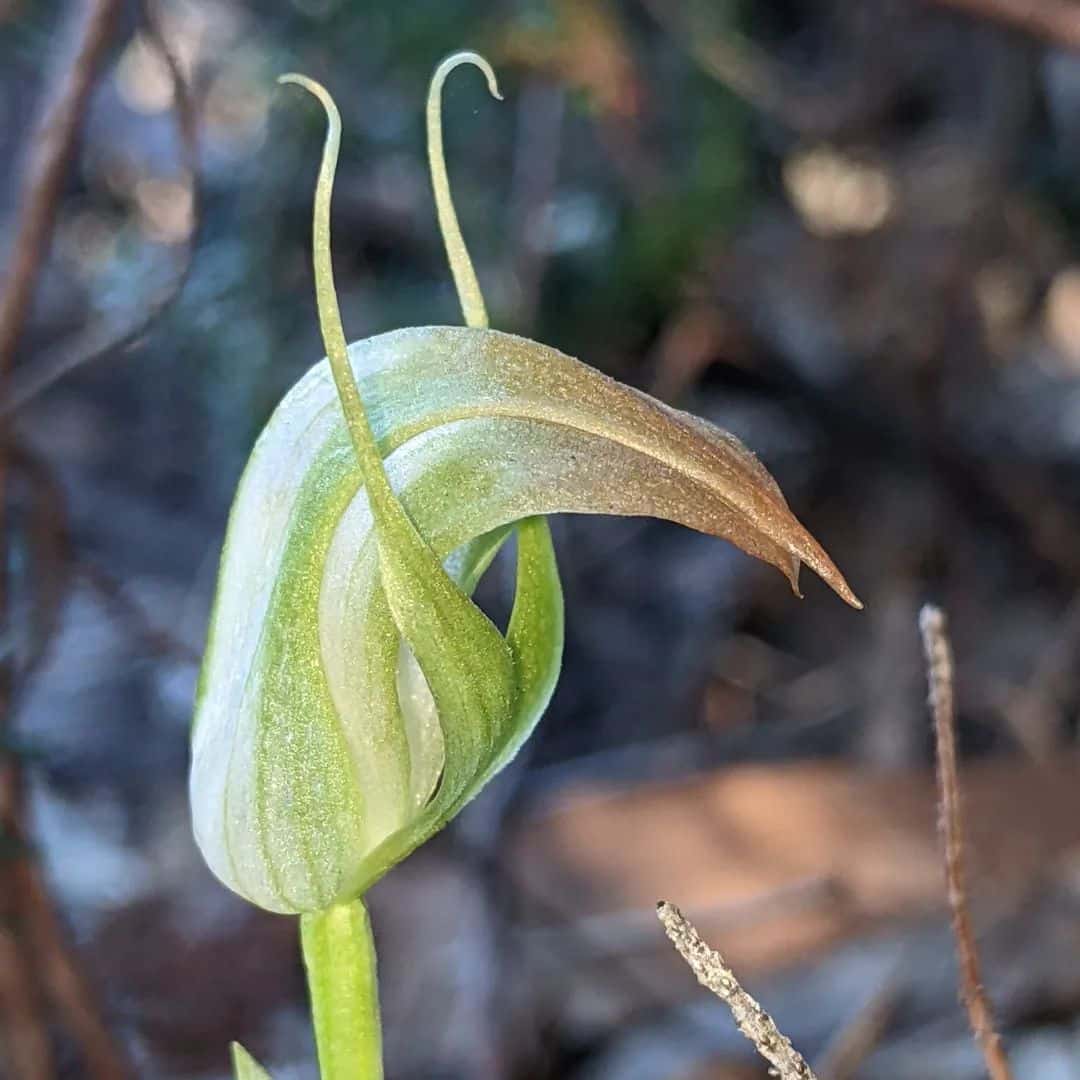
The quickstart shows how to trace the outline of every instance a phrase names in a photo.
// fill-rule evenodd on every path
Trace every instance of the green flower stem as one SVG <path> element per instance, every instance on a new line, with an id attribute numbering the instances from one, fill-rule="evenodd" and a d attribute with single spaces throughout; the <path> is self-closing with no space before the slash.
<path id="1" fill-rule="evenodd" d="M 321 1080 L 382 1080 L 383 1074 L 375 950 L 370 921 L 362 900 L 358 899 L 320 912 L 301 916 L 301 942 L 311 1001 Z"/>

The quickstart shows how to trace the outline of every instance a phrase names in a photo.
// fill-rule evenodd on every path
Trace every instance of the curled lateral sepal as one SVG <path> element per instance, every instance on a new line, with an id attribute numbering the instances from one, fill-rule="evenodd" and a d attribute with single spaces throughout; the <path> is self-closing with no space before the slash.
<path id="1" fill-rule="evenodd" d="M 287 395 L 261 434 L 241 481 L 230 517 L 193 729 L 191 792 L 196 838 L 207 862 L 226 885 L 268 910 L 313 912 L 356 896 L 452 817 L 515 752 L 547 704 L 557 679 L 562 647 L 562 598 L 545 514 L 564 512 L 656 516 L 727 539 L 784 571 L 794 587 L 804 561 L 850 603 L 859 604 L 828 556 L 794 517 L 771 476 L 735 437 L 616 382 L 555 349 L 483 326 L 408 328 L 345 345 L 330 266 L 329 203 L 340 128 L 330 95 L 309 80 L 292 77 L 321 99 L 330 121 L 314 206 L 314 254 L 318 308 L 327 354 Z M 510 532 L 517 540 L 517 593 L 505 637 L 471 602 L 470 591 Z"/>
<path id="2" fill-rule="evenodd" d="M 289 75 L 281 81 L 299 83 L 320 99 L 328 115 L 328 133 L 314 207 L 314 262 L 319 318 L 327 354 L 370 510 L 378 555 L 379 582 L 394 623 L 410 648 L 431 691 L 443 735 L 444 753 L 438 789 L 424 808 L 424 815 L 437 817 L 457 801 L 490 758 L 517 699 L 513 658 L 504 637 L 445 571 L 441 561 L 421 535 L 390 484 L 351 369 L 334 286 L 329 237 L 330 197 L 340 138 L 340 122 L 335 105 L 325 89 L 302 76 Z"/>

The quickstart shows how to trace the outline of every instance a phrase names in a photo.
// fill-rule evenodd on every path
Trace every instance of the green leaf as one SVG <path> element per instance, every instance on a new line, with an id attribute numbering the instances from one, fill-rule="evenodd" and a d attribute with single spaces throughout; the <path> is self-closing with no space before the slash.
<path id="1" fill-rule="evenodd" d="M 240 1043 L 233 1042 L 230 1046 L 234 1080 L 271 1080 L 270 1075 L 244 1048 Z"/>

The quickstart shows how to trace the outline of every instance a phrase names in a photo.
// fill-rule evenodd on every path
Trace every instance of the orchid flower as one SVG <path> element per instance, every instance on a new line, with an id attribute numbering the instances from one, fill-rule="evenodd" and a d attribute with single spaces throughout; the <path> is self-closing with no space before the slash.
<path id="1" fill-rule="evenodd" d="M 209 867 L 230 889 L 267 910 L 301 915 L 310 972 L 317 938 L 379 878 L 454 817 L 516 753 L 542 716 L 557 682 L 563 647 L 563 598 L 546 514 L 577 513 L 654 516 L 723 538 L 782 571 L 795 589 L 804 562 L 855 607 L 859 602 L 825 552 L 793 515 L 771 475 L 736 437 L 637 391 L 546 345 L 489 328 L 483 298 L 458 226 L 442 156 L 441 89 L 448 73 L 463 62 L 479 67 L 498 98 L 495 74 L 482 56 L 463 51 L 444 60 L 432 79 L 427 112 L 430 162 L 439 220 L 467 326 L 415 326 L 347 344 L 334 285 L 330 247 L 330 202 L 341 132 L 338 111 L 324 87 L 298 74 L 282 77 L 316 96 L 329 123 L 315 194 L 313 256 L 318 313 L 327 355 L 294 385 L 266 424 L 244 472 L 231 512 L 196 705 L 190 790 L 196 840 Z M 516 594 L 505 633 L 474 604 L 470 593 L 509 537 L 516 540 Z M 319 1027 L 320 993 L 312 982 L 323 1076 L 361 1076 L 335 1071 Z"/>

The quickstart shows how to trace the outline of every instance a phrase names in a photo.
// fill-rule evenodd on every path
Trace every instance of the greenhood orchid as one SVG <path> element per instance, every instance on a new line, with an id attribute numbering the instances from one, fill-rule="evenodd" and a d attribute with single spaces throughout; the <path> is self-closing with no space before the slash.
<path id="1" fill-rule="evenodd" d="M 513 757 L 541 716 L 556 685 L 563 647 L 563 600 L 546 514 L 654 515 L 727 540 L 784 572 L 794 588 L 803 562 L 853 606 L 859 603 L 826 553 L 792 514 L 775 481 L 735 437 L 636 391 L 545 345 L 488 328 L 482 298 L 456 221 L 442 158 L 439 103 L 443 79 L 462 61 L 480 66 L 497 96 L 493 71 L 477 54 L 459 53 L 442 63 L 432 83 L 428 114 L 432 172 L 441 227 L 468 325 L 406 328 L 347 345 L 336 298 L 330 256 L 330 200 L 340 135 L 338 112 L 324 88 L 301 76 L 285 76 L 317 96 L 328 115 L 328 132 L 314 202 L 314 266 L 319 315 L 327 357 L 302 377 L 277 408 L 254 447 L 231 512 L 197 702 L 190 787 L 196 840 L 209 866 L 226 885 L 259 906 L 276 912 L 315 913 L 353 899 L 448 821 Z M 516 537 L 516 593 L 507 630 L 502 633 L 469 597 L 478 580 L 508 537 Z"/>

